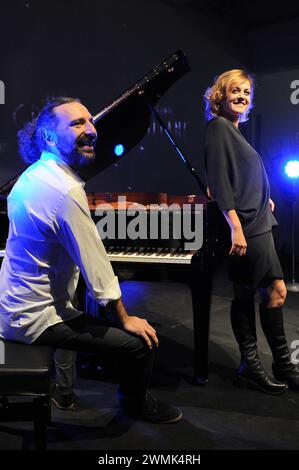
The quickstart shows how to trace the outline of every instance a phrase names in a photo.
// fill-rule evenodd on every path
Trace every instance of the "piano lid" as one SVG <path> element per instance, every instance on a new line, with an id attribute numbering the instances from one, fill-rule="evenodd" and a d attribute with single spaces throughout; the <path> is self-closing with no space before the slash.
<path id="1" fill-rule="evenodd" d="M 150 124 L 151 116 L 151 112 L 148 105 L 154 106 L 160 98 L 173 84 L 178 79 L 189 71 L 190 69 L 186 55 L 182 50 L 178 50 L 143 77 L 110 104 L 94 116 L 94 120 L 98 133 L 98 139 L 96 147 L 96 160 L 91 164 L 81 169 L 79 173 L 82 178 L 86 181 L 120 159 L 114 154 L 114 147 L 119 144 L 123 144 L 124 150 L 122 158 L 144 137 Z"/>
<path id="2" fill-rule="evenodd" d="M 94 116 L 95 124 L 99 135 L 96 147 L 96 152 L 97 156 L 95 162 L 79 170 L 79 174 L 85 181 L 94 176 L 98 173 L 117 161 L 119 157 L 115 156 L 114 149 L 115 145 L 120 144 L 124 145 L 124 156 L 144 137 L 150 124 L 151 114 L 148 104 L 153 106 L 159 99 L 171 86 L 174 82 L 189 71 L 190 69 L 186 55 L 182 50 L 178 50 L 143 77 L 110 104 Z M 22 172 L 0 187 L 0 192 L 2 203 L 4 203 L 10 191 Z"/>

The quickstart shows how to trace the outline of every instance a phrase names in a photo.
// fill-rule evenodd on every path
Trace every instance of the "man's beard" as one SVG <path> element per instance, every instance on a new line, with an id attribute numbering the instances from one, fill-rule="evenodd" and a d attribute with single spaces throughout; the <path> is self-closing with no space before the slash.
<path id="1" fill-rule="evenodd" d="M 94 149 L 95 139 L 83 138 L 82 137 L 76 140 L 75 145 L 71 151 L 65 151 L 61 147 L 60 152 L 64 160 L 74 169 L 78 169 L 87 165 L 91 163 L 95 160 L 96 155 Z M 91 148 L 85 148 L 84 150 L 84 146 L 88 146 Z"/>
<path id="2" fill-rule="evenodd" d="M 65 156 L 66 156 L 70 166 L 74 168 L 80 168 L 87 165 L 91 163 L 95 160 L 95 151 L 93 150 L 86 151 L 86 150 L 83 151 L 81 147 L 76 146 L 71 153 L 69 153 L 65 152 Z M 62 154 L 63 156 L 63 151 Z"/>

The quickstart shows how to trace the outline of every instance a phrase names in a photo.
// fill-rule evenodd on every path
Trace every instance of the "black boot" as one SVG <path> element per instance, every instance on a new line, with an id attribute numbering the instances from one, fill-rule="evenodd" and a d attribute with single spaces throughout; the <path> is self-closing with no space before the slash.
<path id="1" fill-rule="evenodd" d="M 241 363 L 237 373 L 235 384 L 243 388 L 251 388 L 256 389 L 268 394 L 275 395 L 281 394 L 287 390 L 287 386 L 283 383 L 278 383 L 272 382 L 266 373 L 262 365 L 257 352 L 257 346 L 255 330 L 255 323 L 254 300 L 233 300 L 231 308 L 231 320 L 233 331 L 240 348 L 241 356 Z"/>
<path id="2" fill-rule="evenodd" d="M 299 391 L 299 372 L 297 367 L 292 362 L 285 335 L 283 319 L 282 307 L 266 308 L 264 304 L 260 304 L 260 311 L 261 325 L 271 350 L 273 355 L 273 363 L 272 367 L 274 376 L 277 380 L 283 381 L 288 384 L 290 389 Z"/>

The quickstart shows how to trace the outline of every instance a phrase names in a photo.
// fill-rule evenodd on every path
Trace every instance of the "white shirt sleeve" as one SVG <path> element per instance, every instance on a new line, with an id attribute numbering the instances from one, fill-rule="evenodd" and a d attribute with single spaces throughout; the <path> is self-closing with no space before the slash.
<path id="1" fill-rule="evenodd" d="M 75 187 L 66 194 L 57 211 L 55 224 L 58 238 L 74 262 L 79 268 L 85 280 L 90 296 L 100 304 L 105 306 L 109 301 L 119 299 L 121 295 L 118 279 L 114 273 L 104 246 L 91 217 L 86 195 L 83 188 Z"/>

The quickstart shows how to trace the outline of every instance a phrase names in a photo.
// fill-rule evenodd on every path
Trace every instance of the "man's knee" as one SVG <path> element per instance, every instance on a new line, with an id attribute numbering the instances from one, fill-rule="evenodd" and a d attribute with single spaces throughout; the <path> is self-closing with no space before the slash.
<path id="1" fill-rule="evenodd" d="M 125 346 L 124 351 L 126 353 L 131 357 L 138 359 L 149 357 L 153 356 L 155 352 L 155 346 L 152 340 L 151 341 L 151 348 L 150 348 L 142 337 L 133 335 L 130 335 L 130 339 L 128 341 Z"/>

